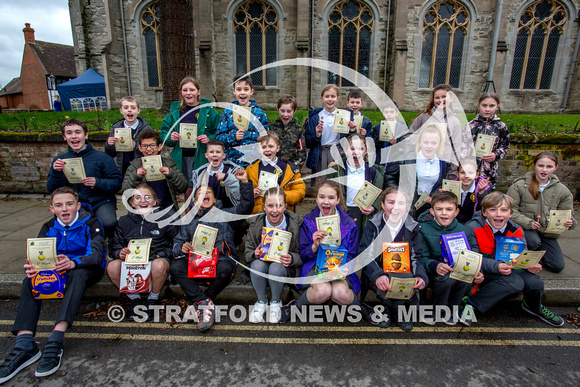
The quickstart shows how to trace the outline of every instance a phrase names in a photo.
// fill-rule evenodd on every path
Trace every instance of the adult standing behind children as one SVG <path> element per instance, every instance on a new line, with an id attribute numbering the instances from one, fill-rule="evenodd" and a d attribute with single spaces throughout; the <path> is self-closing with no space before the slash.
<path id="1" fill-rule="evenodd" d="M 234 148 L 238 146 L 255 144 L 260 134 L 258 129 L 250 121 L 247 126 L 242 124 L 246 119 L 239 114 L 231 109 L 224 109 L 220 119 L 216 135 L 216 139 L 222 142 L 225 146 L 225 150 L 228 160 L 242 167 L 246 167 L 251 163 L 241 160 L 243 153 Z M 234 109 L 246 109 L 259 120 L 265 131 L 269 130 L 268 118 L 263 110 L 257 106 L 256 102 L 250 99 L 254 92 L 251 77 L 243 74 L 237 74 L 233 80 L 233 93 L 236 99 L 232 104 Z"/>
<path id="2" fill-rule="evenodd" d="M 472 135 L 474 144 L 476 143 L 478 135 L 486 135 L 496 137 L 493 146 L 488 155 L 477 158 L 480 163 L 479 174 L 484 179 L 489 179 L 489 184 L 492 190 L 495 189 L 499 166 L 499 161 L 505 157 L 510 147 L 510 134 L 507 127 L 496 114 L 499 108 L 500 100 L 498 95 L 494 93 L 483 93 L 479 99 L 478 106 L 479 114 L 468 124 Z"/>
<path id="3" fill-rule="evenodd" d="M 219 113 L 207 105 L 211 102 L 209 99 L 201 98 L 201 88 L 199 83 L 194 77 L 184 77 L 180 83 L 179 90 L 179 101 L 172 102 L 170 108 L 170 113 L 163 119 L 161 130 L 161 138 L 166 145 L 174 148 L 170 156 L 182 170 L 188 182 L 192 175 L 192 171 L 204 164 L 208 162 L 205 157 L 206 149 L 206 144 L 215 137 L 216 132 L 219 121 Z M 197 124 L 197 148 L 182 148 L 180 145 L 180 124 Z M 190 189 L 186 194 L 186 199 L 192 193 Z"/>
<path id="4" fill-rule="evenodd" d="M 188 186 L 187 181 L 181 170 L 173 159 L 161 157 L 162 165 L 160 171 L 166 178 L 162 180 L 152 181 L 147 181 L 147 169 L 143 167 L 143 163 L 141 158 L 134 160 L 129 167 L 124 177 L 122 188 L 123 191 L 131 188 L 135 188 L 141 184 L 147 182 L 150 187 L 155 191 L 157 198 L 157 203 L 162 209 L 174 205 L 174 211 L 178 209 L 177 195 L 186 191 Z M 155 130 L 147 129 L 140 133 L 138 140 L 140 152 L 146 157 L 158 155 L 161 149 L 161 137 Z"/>
<path id="5" fill-rule="evenodd" d="M 571 210 L 571 218 L 563 223 L 564 227 L 572 228 L 576 226 L 573 207 L 573 197 L 569 189 L 562 183 L 554 173 L 558 168 L 559 158 L 555 152 L 543 151 L 534 158 L 532 171 L 515 180 L 506 193 L 514 199 L 513 213 L 512 217 L 513 221 L 524 229 L 526 242 L 531 250 L 546 250 L 541 262 L 547 270 L 558 273 L 564 269 L 565 265 L 563 253 L 557 239 L 562 234 L 547 233 L 546 229 L 549 223 L 551 210 Z"/>
<path id="6" fill-rule="evenodd" d="M 292 95 L 286 94 L 278 99 L 277 108 L 280 117 L 270 125 L 270 130 L 276 133 L 280 140 L 280 145 L 281 149 L 280 154 L 281 159 L 293 162 L 300 170 L 306 159 L 306 144 L 304 134 L 304 128 L 296 122 L 294 115 L 297 110 L 297 101 Z"/>
<path id="7" fill-rule="evenodd" d="M 142 131 L 148 129 L 152 129 L 145 120 L 138 116 L 140 112 L 139 104 L 136 98 L 129 96 L 121 98 L 119 111 L 123 115 L 123 119 L 113 123 L 110 135 L 105 146 L 105 152 L 115 159 L 122 176 L 124 176 L 128 167 L 133 160 L 142 156 L 142 153 L 138 147 L 137 139 Z M 134 150 L 127 152 L 121 152 L 116 150 L 115 144 L 122 139 L 115 136 L 115 128 L 131 128 L 131 138 L 134 145 Z"/>
<path id="8" fill-rule="evenodd" d="M 81 202 L 89 204 L 92 208 L 93 214 L 100 219 L 103 224 L 106 236 L 111 238 L 115 229 L 117 221 L 116 210 L 116 193 L 121 187 L 123 180 L 119 170 L 112 159 L 106 154 L 93 148 L 88 141 L 88 129 L 84 122 L 73 118 L 65 121 L 61 126 L 63 137 L 68 145 L 68 152 L 57 156 L 52 162 L 47 181 L 47 190 L 52 193 L 58 188 L 66 186 L 73 188 L 79 195 Z M 86 176 L 81 183 L 75 184 L 69 183 L 64 173 L 65 160 L 71 158 L 82 158 Z"/>
<path id="9" fill-rule="evenodd" d="M 66 271 L 66 280 L 64 292 L 56 319 L 56 323 L 49 337 L 42 353 L 34 339 L 43 302 L 33 297 L 31 280 L 38 272 L 28 260 L 24 266 L 26 277 L 23 281 L 18 309 L 11 332 L 16 336 L 15 347 L 0 367 L 0 384 L 8 381 L 20 371 L 40 359 L 35 374 L 38 377 L 50 376 L 60 368 L 63 347 L 64 335 L 68 327 L 72 326 L 74 318 L 85 289 L 99 281 L 103 275 L 106 262 L 103 232 L 101 222 L 91 215 L 89 211 L 81 206 L 77 192 L 69 187 L 61 187 L 52 192 L 50 210 L 55 216 L 43 225 L 37 238 L 56 238 L 57 271 Z"/>

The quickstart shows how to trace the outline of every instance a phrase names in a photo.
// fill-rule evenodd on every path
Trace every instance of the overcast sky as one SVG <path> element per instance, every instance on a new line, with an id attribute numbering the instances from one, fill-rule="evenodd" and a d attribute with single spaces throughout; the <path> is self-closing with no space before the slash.
<path id="1" fill-rule="evenodd" d="M 24 36 L 22 30 L 28 22 L 35 31 L 35 39 L 48 42 L 73 45 L 71 26 L 68 5 L 68 0 L 0 0 L 0 14 L 2 18 L 0 25 L 0 84 L 2 88 L 14 78 L 20 76 L 20 72 L 24 45 Z"/>

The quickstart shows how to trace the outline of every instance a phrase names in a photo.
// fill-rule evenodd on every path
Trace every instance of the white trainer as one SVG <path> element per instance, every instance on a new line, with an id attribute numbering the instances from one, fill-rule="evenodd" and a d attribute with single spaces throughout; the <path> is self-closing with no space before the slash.
<path id="1" fill-rule="evenodd" d="M 279 323 L 280 318 L 281 314 L 282 303 L 281 301 L 275 302 L 274 301 L 270 303 L 270 305 L 269 322 L 274 324 Z"/>
<path id="2" fill-rule="evenodd" d="M 249 317 L 249 321 L 252 323 L 260 323 L 264 321 L 264 315 L 266 311 L 267 307 L 267 304 L 263 302 L 259 301 L 257 301 L 254 305 Z"/>

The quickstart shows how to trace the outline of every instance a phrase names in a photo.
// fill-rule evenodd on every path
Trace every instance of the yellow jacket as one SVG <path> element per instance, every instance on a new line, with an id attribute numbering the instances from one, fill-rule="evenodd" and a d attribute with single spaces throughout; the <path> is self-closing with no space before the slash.
<path id="1" fill-rule="evenodd" d="M 298 168 L 291 162 L 285 161 L 287 164 L 286 169 L 283 174 L 282 182 L 280 186 L 286 194 L 286 203 L 290 211 L 294 211 L 294 206 L 302 201 L 306 193 L 306 187 Z M 254 188 L 258 187 L 259 173 L 259 166 L 262 160 L 260 160 L 245 168 L 246 169 L 248 180 L 252 181 Z M 256 197 L 254 208 L 252 214 L 255 214 L 263 210 L 263 197 Z"/>

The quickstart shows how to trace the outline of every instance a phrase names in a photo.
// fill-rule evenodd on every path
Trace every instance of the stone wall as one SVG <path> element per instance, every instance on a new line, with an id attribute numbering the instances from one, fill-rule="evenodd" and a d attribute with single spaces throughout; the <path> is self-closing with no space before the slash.
<path id="1" fill-rule="evenodd" d="M 60 134 L 33 134 L 5 133 L 0 135 L 0 193 L 46 193 L 46 180 L 52 159 L 67 150 Z M 555 151 L 561 156 L 562 160 L 556 173 L 562 182 L 568 186 L 578 200 L 580 199 L 580 138 L 576 135 L 567 135 L 545 134 L 540 135 L 522 134 L 511 134 L 511 148 L 506 158 L 500 162 L 500 175 L 497 186 L 499 190 L 506 191 L 509 186 L 515 179 L 531 169 L 533 159 L 540 151 L 547 150 Z M 108 132 L 90 133 L 91 144 L 98 150 L 103 150 Z M 171 149 L 166 147 L 162 152 L 163 157 L 169 157 Z M 304 172 L 308 174 L 308 169 L 304 167 Z"/>

